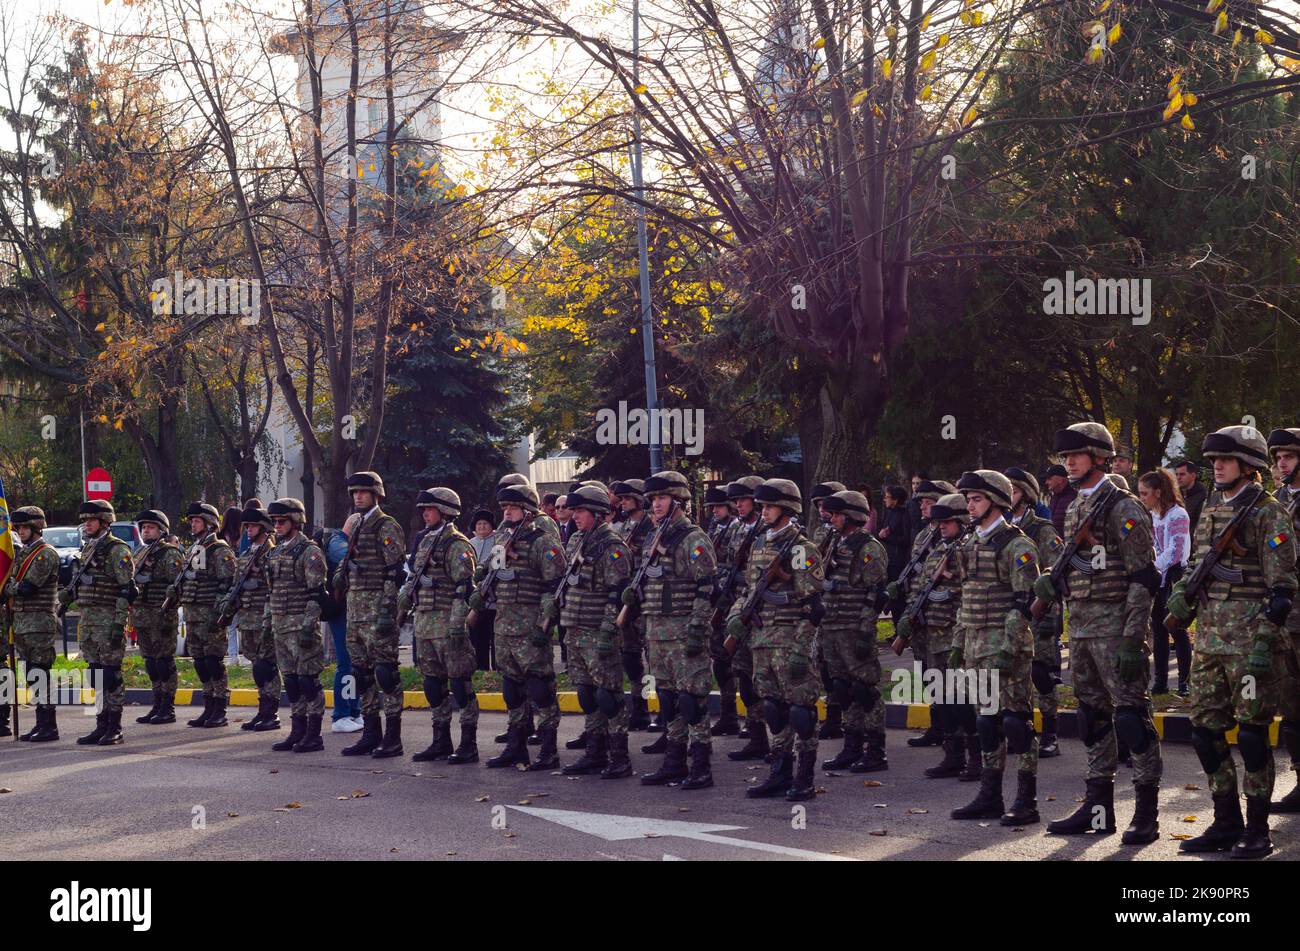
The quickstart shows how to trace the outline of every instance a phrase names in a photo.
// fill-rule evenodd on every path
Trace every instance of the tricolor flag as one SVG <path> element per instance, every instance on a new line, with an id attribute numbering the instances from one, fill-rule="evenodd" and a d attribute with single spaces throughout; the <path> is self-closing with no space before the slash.
<path id="1" fill-rule="evenodd" d="M 4 585 L 14 564 L 15 555 L 10 528 L 9 512 L 2 479 L 0 479 L 0 588 Z"/>
<path id="2" fill-rule="evenodd" d="M 1270 549 L 1275 549 L 1285 542 L 1289 536 L 1285 533 L 1279 533 L 1269 540 L 1267 544 Z M 0 505 L 3 504 L 2 492 L 0 492 Z"/>

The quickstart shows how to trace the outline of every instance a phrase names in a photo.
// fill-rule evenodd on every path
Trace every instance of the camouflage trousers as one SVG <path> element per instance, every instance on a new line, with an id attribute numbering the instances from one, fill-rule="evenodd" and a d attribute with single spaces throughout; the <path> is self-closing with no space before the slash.
<path id="1" fill-rule="evenodd" d="M 164 613 L 158 607 L 132 606 L 131 619 L 136 633 L 137 643 L 141 654 L 145 659 L 155 690 L 167 698 L 174 698 L 178 684 L 175 659 L 177 637 L 177 616 L 174 609 Z"/>
<path id="2" fill-rule="evenodd" d="M 274 645 L 277 668 L 289 696 L 292 716 L 324 716 L 324 693 L 320 683 L 320 675 L 324 668 L 324 643 L 319 623 L 310 623 L 300 628 L 283 629 L 270 635 Z"/>
<path id="3" fill-rule="evenodd" d="M 1027 749 L 1018 754 L 1017 771 L 1037 773 L 1039 740 L 1033 728 L 1032 682 L 1031 677 L 1032 647 L 1029 643 L 1015 643 L 1009 651 L 1004 625 L 991 627 L 966 627 L 964 633 L 964 649 L 967 693 L 973 684 L 976 692 L 974 699 L 976 717 L 996 717 L 996 744 L 991 743 L 989 734 L 982 732 L 980 736 L 983 768 L 1004 770 L 1008 751 L 1004 721 L 1009 713 L 1027 721 L 1030 738 Z M 956 696 L 944 699 L 958 700 Z"/>
<path id="4" fill-rule="evenodd" d="M 805 621 L 792 625 L 771 625 L 763 630 L 763 643 L 752 646 L 754 669 L 754 688 L 756 695 L 764 701 L 773 701 L 785 710 L 790 706 L 810 706 L 815 708 L 820 692 L 820 684 L 813 662 L 815 633 L 811 623 Z M 815 729 L 808 738 L 797 737 L 788 722 L 773 736 L 771 748 L 774 753 L 816 753 L 818 740 Z"/>
<path id="5" fill-rule="evenodd" d="M 880 693 L 881 667 L 874 631 L 862 632 L 855 626 L 840 626 L 829 628 L 823 626 L 819 631 L 817 641 L 819 652 L 823 655 L 835 699 L 843 708 L 843 729 L 849 733 L 872 736 L 882 740 L 884 733 L 884 700 Z"/>
<path id="6" fill-rule="evenodd" d="M 425 680 L 425 689 L 431 703 L 431 720 L 435 729 L 449 727 L 453 712 L 453 696 L 449 689 L 449 680 L 463 681 L 466 691 L 466 702 L 460 711 L 459 721 L 462 728 L 475 726 L 479 720 L 480 707 L 472 686 L 472 677 L 477 667 L 475 650 L 467 634 L 451 635 L 449 612 L 443 611 L 416 612 L 414 625 L 417 665 Z M 430 681 L 436 681 L 440 686 L 436 693 L 430 690 Z M 435 696 L 439 702 L 433 704 Z"/>
<path id="7" fill-rule="evenodd" d="M 399 675 L 398 660 L 399 634 L 396 624 L 396 597 L 389 584 L 384 591 L 348 591 L 346 645 L 359 682 L 364 685 L 359 700 L 362 717 L 382 715 L 386 717 L 400 716 L 404 697 Z"/>
<path id="8" fill-rule="evenodd" d="M 745 701 L 745 716 L 747 728 L 751 733 L 763 726 L 763 713 L 761 700 L 756 692 L 752 688 L 753 683 L 754 663 L 752 649 L 746 644 L 740 644 L 732 660 L 731 667 L 734 679 L 743 698 L 746 683 L 750 684 L 751 698 Z"/>
<path id="9" fill-rule="evenodd" d="M 495 637 L 496 665 L 504 677 L 525 686 L 530 678 L 543 684 L 552 702 L 540 707 L 524 693 L 516 707 L 508 707 L 508 727 L 525 727 L 530 706 L 536 711 L 536 729 L 540 731 L 557 727 L 560 715 L 558 701 L 555 697 L 556 677 L 553 664 L 553 651 L 549 639 L 545 647 L 531 644 L 531 635 L 506 635 L 498 625 Z"/>
<path id="10" fill-rule="evenodd" d="M 78 628 L 78 640 L 81 653 L 93 672 L 103 668 L 111 672 L 112 684 L 105 684 L 102 708 L 105 712 L 121 712 L 125 697 L 125 687 L 120 673 L 126 646 L 124 623 L 113 608 L 88 607 L 82 610 Z"/>
<path id="11" fill-rule="evenodd" d="M 1238 788 L 1236 767 L 1226 741 L 1217 738 L 1239 724 L 1270 727 L 1276 710 L 1282 678 L 1279 673 L 1285 660 L 1280 642 L 1274 652 L 1274 672 L 1265 676 L 1255 675 L 1249 668 L 1247 654 L 1209 654 L 1199 650 L 1194 651 L 1189 682 L 1190 716 L 1193 727 L 1208 730 L 1216 735 L 1215 745 L 1220 756 L 1219 768 L 1208 775 L 1210 790 L 1216 795 L 1240 788 L 1246 795 L 1268 798 L 1272 795 L 1275 777 L 1274 759 L 1270 745 L 1264 766 L 1254 770 L 1244 769 L 1244 782 Z"/>
<path id="12" fill-rule="evenodd" d="M 204 698 L 228 703 L 229 698 L 228 677 L 224 661 L 229 648 L 229 628 L 219 623 L 218 613 L 214 607 L 189 604 L 184 606 L 187 650 L 190 658 L 209 660 L 212 670 L 209 674 L 199 670 Z"/>
<path id="13" fill-rule="evenodd" d="M 1281 655 L 1281 670 L 1284 676 L 1279 683 L 1279 711 L 1283 719 L 1284 729 L 1294 730 L 1300 737 L 1300 632 L 1288 631 L 1282 635 Z M 1300 774 L 1300 745 L 1294 749 L 1289 749 L 1291 756 L 1291 768 Z"/>
<path id="14" fill-rule="evenodd" d="M 723 709 L 734 708 L 738 689 L 733 660 L 724 647 L 725 639 L 725 625 L 719 625 L 715 628 L 711 628 L 709 647 L 709 651 Z"/>
<path id="15" fill-rule="evenodd" d="M 1054 628 L 1050 636 L 1035 637 L 1033 661 L 1039 664 L 1045 664 L 1050 672 L 1061 669 L 1061 652 L 1059 639 Z M 1046 692 L 1035 689 L 1039 709 L 1044 717 L 1057 716 L 1059 709 L 1055 687 Z"/>
<path id="16" fill-rule="evenodd" d="M 712 687 L 712 661 L 707 649 L 692 657 L 687 655 L 685 626 L 684 619 L 656 617 L 650 622 L 656 629 L 647 631 L 648 669 L 660 692 L 666 689 L 675 692 L 678 696 L 687 695 L 706 702 Z M 711 749 L 712 740 L 707 709 L 695 724 L 688 724 L 685 716 L 681 713 L 679 698 L 678 711 L 666 727 L 668 742 L 700 743 Z M 681 636 L 663 636 L 667 631 L 679 631 Z"/>
<path id="17" fill-rule="evenodd" d="M 1117 708 L 1125 707 L 1136 710 L 1150 739 L 1147 749 L 1141 753 L 1133 751 L 1133 783 L 1138 784 L 1157 784 L 1163 771 L 1159 739 L 1155 731 L 1150 693 L 1150 648 L 1144 645 L 1142 669 L 1139 676 L 1127 682 L 1119 677 L 1118 656 L 1123 638 L 1120 634 L 1072 638 L 1070 645 L 1073 686 L 1079 705 L 1081 728 L 1088 758 L 1088 778 L 1114 779 L 1118 765 L 1118 749 L 1113 723 Z"/>
<path id="18" fill-rule="evenodd" d="M 570 627 L 567 632 L 568 644 L 568 672 L 570 680 L 578 689 L 579 701 L 583 704 L 585 715 L 584 730 L 590 734 L 622 735 L 627 733 L 630 718 L 627 704 L 621 701 L 624 676 L 620 658 L 621 642 L 619 637 L 612 638 L 612 648 L 604 657 L 599 653 L 600 632 L 595 629 Z M 583 688 L 603 689 L 618 700 L 616 714 L 610 718 L 593 699 L 583 696 L 596 691 Z"/>
<path id="19" fill-rule="evenodd" d="M 241 654 L 254 664 L 255 680 L 261 674 L 266 662 L 277 666 L 275 638 L 269 625 L 239 623 L 237 627 Z M 258 695 L 260 700 L 273 700 L 278 703 L 282 691 L 280 675 L 277 668 L 265 677 L 265 682 L 258 683 Z M 264 662 L 260 667 L 258 661 Z"/>
<path id="20" fill-rule="evenodd" d="M 54 664 L 56 657 L 55 643 L 56 633 L 52 630 L 37 630 L 21 631 L 14 629 L 14 639 L 17 656 L 30 668 L 39 668 L 48 669 Z"/>

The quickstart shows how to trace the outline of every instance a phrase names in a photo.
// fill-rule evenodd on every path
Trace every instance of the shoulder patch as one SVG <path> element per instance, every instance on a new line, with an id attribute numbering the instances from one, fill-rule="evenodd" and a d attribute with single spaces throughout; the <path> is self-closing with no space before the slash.
<path id="1" fill-rule="evenodd" d="M 543 553 L 545 558 L 549 560 L 553 560 L 561 555 L 561 552 L 559 548 L 555 546 L 550 546 Z"/>
<path id="2" fill-rule="evenodd" d="M 1268 540 L 1267 544 L 1270 549 L 1276 549 L 1287 541 L 1290 536 L 1285 532 L 1280 532 Z"/>
<path id="3" fill-rule="evenodd" d="M 1138 525 L 1136 519 L 1130 517 L 1125 519 L 1120 528 L 1121 534 L 1126 536 Z"/>
<path id="4" fill-rule="evenodd" d="M 1059 553 L 1064 546 L 1062 541 L 1059 537 L 1054 535 L 1049 542 L 1048 547 L 1053 554 Z"/>
<path id="5" fill-rule="evenodd" d="M 1035 561 L 1034 556 L 1032 552 L 1026 550 L 1016 557 L 1016 565 L 1021 568 L 1026 568 Z"/>
<path id="6" fill-rule="evenodd" d="M 698 543 L 693 546 L 689 554 L 689 559 L 692 563 L 697 560 L 705 553 L 706 546 Z"/>
<path id="7" fill-rule="evenodd" d="M 623 557 L 623 552 L 615 548 L 610 551 L 609 558 L 611 562 L 616 562 Z"/>

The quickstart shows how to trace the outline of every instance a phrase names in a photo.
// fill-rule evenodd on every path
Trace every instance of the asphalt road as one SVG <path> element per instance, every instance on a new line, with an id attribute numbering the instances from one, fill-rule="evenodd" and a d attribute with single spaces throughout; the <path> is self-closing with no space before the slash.
<path id="1" fill-rule="evenodd" d="M 81 749 L 71 742 L 94 722 L 73 709 L 60 710 L 61 742 L 37 746 L 0 740 L 0 856 L 0 859 L 408 859 L 643 860 L 821 859 L 1166 860 L 1178 857 L 1174 834 L 1197 834 L 1209 824 L 1212 803 L 1190 746 L 1166 746 L 1161 841 L 1143 848 L 1122 847 L 1117 836 L 1051 837 L 1038 825 L 1015 831 L 993 823 L 952 821 L 947 812 L 973 798 L 976 784 L 924 779 L 920 771 L 938 760 L 938 751 L 909 749 L 904 731 L 889 732 L 890 770 L 868 776 L 818 774 L 823 793 L 807 804 L 745 799 L 745 787 L 766 773 L 766 766 L 730 763 L 721 753 L 740 744 L 733 737 L 715 741 L 714 788 L 700 791 L 643 787 L 634 779 L 616 781 L 468 765 L 416 764 L 409 757 L 429 742 L 428 715 L 408 712 L 404 718 L 405 758 L 359 761 L 337 755 L 353 736 L 325 733 L 326 751 L 312 754 L 273 753 L 268 747 L 284 734 L 131 724 L 137 708 L 128 708 L 125 746 Z M 1083 749 L 1077 741 L 1067 741 L 1062 756 L 1041 764 L 1039 799 L 1044 821 L 1071 812 L 1082 790 Z M 1286 859 L 1300 841 L 1300 818 L 1274 818 L 1275 859 Z M 491 755 L 505 715 L 484 713 L 480 727 L 480 753 Z M 653 734 L 632 734 L 634 767 L 647 771 L 659 758 L 638 753 Z M 1117 795 L 1121 828 L 1132 813 L 1132 789 L 1122 774 Z M 565 716 L 560 740 L 577 735 L 580 717 Z M 1279 792 L 1291 789 L 1295 775 L 1279 764 Z M 821 744 L 823 757 L 839 749 L 839 741 Z M 566 763 L 579 754 L 561 751 Z M 182 721 L 195 711 L 177 710 Z"/>

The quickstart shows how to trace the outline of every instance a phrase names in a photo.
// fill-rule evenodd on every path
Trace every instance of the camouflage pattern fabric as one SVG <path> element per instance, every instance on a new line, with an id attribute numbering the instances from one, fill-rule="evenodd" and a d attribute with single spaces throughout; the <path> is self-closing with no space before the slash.
<path id="1" fill-rule="evenodd" d="M 267 574 L 270 596 L 264 606 L 264 624 L 274 641 L 278 671 L 287 683 L 289 678 L 303 678 L 316 682 L 309 698 L 297 691 L 298 699 L 292 701 L 292 716 L 323 716 L 325 695 L 319 686 L 319 677 L 324 667 L 324 642 L 320 626 L 321 605 L 312 592 L 323 592 L 328 572 L 327 562 L 321 548 L 300 533 L 295 533 L 293 537 L 277 545 L 267 555 Z"/>
<path id="2" fill-rule="evenodd" d="M 400 681 L 393 690 L 383 690 L 374 672 L 381 666 L 397 667 L 399 635 L 396 625 L 397 596 L 398 586 L 394 579 L 406 555 L 404 534 L 397 521 L 375 506 L 353 530 L 359 535 L 353 558 L 348 563 L 347 598 L 347 647 L 354 666 L 366 675 L 367 685 L 360 699 L 360 711 L 363 717 L 383 714 L 387 717 L 399 716 L 404 702 Z"/>

